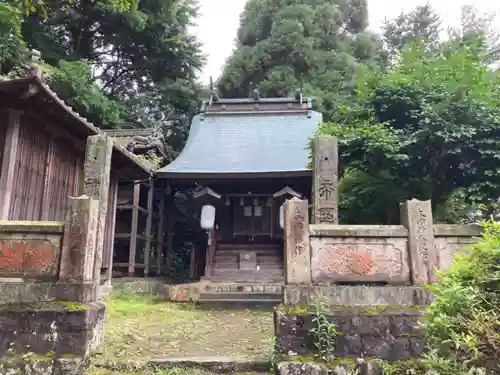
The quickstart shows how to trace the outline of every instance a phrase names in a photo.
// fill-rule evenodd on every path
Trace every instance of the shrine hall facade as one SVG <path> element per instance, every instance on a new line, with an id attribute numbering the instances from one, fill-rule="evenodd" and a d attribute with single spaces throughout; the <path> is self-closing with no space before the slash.
<path id="1" fill-rule="evenodd" d="M 204 278 L 211 280 L 234 281 L 279 281 L 283 279 L 283 241 L 282 206 L 285 200 L 294 197 L 310 200 L 312 185 L 312 171 L 308 168 L 309 158 L 308 144 L 322 119 L 321 114 L 312 110 L 312 100 L 304 98 L 298 91 L 294 98 L 264 98 L 222 99 L 215 96 L 203 103 L 200 113 L 193 118 L 187 142 L 182 152 L 173 162 L 157 171 L 157 179 L 167 179 L 168 184 L 180 188 L 196 186 L 194 197 L 199 201 L 201 213 L 201 225 L 208 233 Z"/>

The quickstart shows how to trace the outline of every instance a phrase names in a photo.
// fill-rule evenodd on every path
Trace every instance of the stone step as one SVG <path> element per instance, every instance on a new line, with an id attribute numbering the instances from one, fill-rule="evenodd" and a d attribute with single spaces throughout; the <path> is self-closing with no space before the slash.
<path id="1" fill-rule="evenodd" d="M 276 276 L 271 276 L 265 273 L 263 275 L 249 276 L 246 275 L 240 276 L 238 274 L 240 270 L 229 273 L 224 273 L 220 275 L 203 276 L 202 279 L 210 282 L 217 283 L 239 283 L 243 284 L 247 283 L 264 284 L 270 284 L 275 283 L 277 284 L 284 283 L 284 275 Z"/>
<path id="2" fill-rule="evenodd" d="M 216 269 L 239 269 L 239 263 L 237 262 L 217 262 L 217 260 L 214 264 L 213 268 Z M 270 269 L 281 270 L 283 269 L 283 265 L 279 263 L 264 263 L 262 264 L 257 264 L 260 270 L 265 269 Z M 255 270 L 258 271 L 257 267 Z"/>
<path id="3" fill-rule="evenodd" d="M 247 310 L 262 310 L 273 311 L 275 307 L 281 303 L 281 299 L 277 300 L 259 300 L 261 299 L 251 300 L 247 299 L 239 300 L 232 299 L 228 300 L 220 299 L 216 300 L 212 300 L 198 299 L 198 306 L 204 309 L 222 309 L 229 310 L 233 309 L 238 310 L 244 309 Z"/>
<path id="4" fill-rule="evenodd" d="M 277 244 L 245 244 L 223 243 L 217 243 L 217 248 L 222 249 L 229 249 L 242 250 L 259 248 L 260 249 L 277 249 L 279 250 L 283 249 L 283 245 Z"/>
<path id="5" fill-rule="evenodd" d="M 253 284 L 249 283 L 215 283 L 209 282 L 204 285 L 201 291 L 203 293 L 225 293 L 232 292 L 257 293 L 261 293 L 282 294 L 284 288 L 283 284 L 277 283 L 257 283 Z"/>
<path id="6" fill-rule="evenodd" d="M 229 277 L 228 281 L 229 280 L 236 280 L 257 279 L 268 279 L 278 277 L 283 277 L 283 270 L 251 270 L 229 269 L 212 269 L 212 276 L 220 277 L 225 276 Z"/>
<path id="7" fill-rule="evenodd" d="M 281 301 L 282 293 L 277 292 L 273 293 L 259 292 L 204 292 L 200 294 L 200 299 L 205 300 L 250 300 L 254 301 L 258 300 L 273 301 Z"/>

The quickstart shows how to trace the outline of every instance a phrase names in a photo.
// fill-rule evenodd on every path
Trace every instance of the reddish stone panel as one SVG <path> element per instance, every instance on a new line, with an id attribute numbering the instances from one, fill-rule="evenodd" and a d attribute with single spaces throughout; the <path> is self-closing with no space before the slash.
<path id="1" fill-rule="evenodd" d="M 14 235 L 5 235 L 0 241 L 0 272 L 3 276 L 22 277 L 24 276 L 32 278 L 47 276 L 55 277 L 57 273 L 60 252 L 61 240 L 60 235 L 25 234 L 19 235 Z"/>
<path id="2" fill-rule="evenodd" d="M 14 242 L 7 240 L 0 240 L 0 273 L 22 273 L 23 271 L 24 256 L 26 248 L 26 242 Z"/>
<path id="3" fill-rule="evenodd" d="M 59 252 L 57 248 L 54 248 L 53 244 L 48 241 L 30 241 L 25 253 L 24 272 L 27 276 L 39 276 L 43 275 L 52 276 L 57 276 L 58 254 Z"/>

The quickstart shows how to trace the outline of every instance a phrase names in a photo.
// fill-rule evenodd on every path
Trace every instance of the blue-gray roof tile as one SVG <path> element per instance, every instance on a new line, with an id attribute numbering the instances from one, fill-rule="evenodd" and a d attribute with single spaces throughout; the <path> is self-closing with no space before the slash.
<path id="1" fill-rule="evenodd" d="M 204 119 L 199 115 L 194 117 L 187 142 L 182 152 L 173 162 L 157 171 L 158 177 L 181 177 L 185 175 L 208 175 L 227 174 L 286 173 L 307 171 L 308 157 L 307 147 L 309 139 L 316 131 L 322 117 L 318 112 L 310 111 L 310 119 L 303 113 L 256 115 L 205 115 Z"/>

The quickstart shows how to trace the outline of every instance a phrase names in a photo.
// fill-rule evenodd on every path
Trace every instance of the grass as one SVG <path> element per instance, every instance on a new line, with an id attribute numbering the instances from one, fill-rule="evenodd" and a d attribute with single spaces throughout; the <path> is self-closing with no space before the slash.
<path id="1" fill-rule="evenodd" d="M 228 356 L 239 358 L 257 357 L 266 359 L 270 356 L 273 331 L 272 313 L 260 311 L 201 310 L 192 304 L 179 304 L 156 300 L 148 295 L 130 294 L 121 294 L 110 297 L 107 304 L 106 313 L 104 343 L 96 355 L 97 359 L 109 361 L 130 360 L 146 360 L 153 357 L 183 357 Z M 157 375 L 184 375 L 184 370 L 170 370 Z M 198 375 L 193 369 L 189 374 Z"/>

